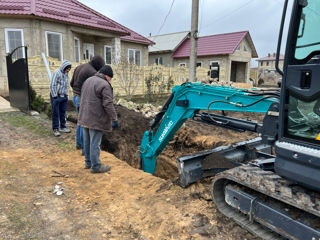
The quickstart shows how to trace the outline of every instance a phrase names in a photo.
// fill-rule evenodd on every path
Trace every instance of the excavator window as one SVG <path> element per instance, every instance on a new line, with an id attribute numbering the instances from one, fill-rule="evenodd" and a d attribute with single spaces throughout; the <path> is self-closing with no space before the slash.
<path id="1" fill-rule="evenodd" d="M 304 3 L 301 11 L 298 31 L 296 37 L 296 45 L 294 55 L 295 61 L 293 65 L 295 74 L 289 76 L 286 80 L 287 81 L 286 88 L 288 88 L 288 97 L 286 97 L 285 130 L 284 135 L 287 137 L 313 143 L 318 145 L 320 142 L 320 98 L 318 97 L 309 98 L 303 97 L 304 93 L 313 91 L 316 86 L 320 85 L 311 82 L 314 81 L 318 81 L 318 65 L 320 65 L 320 10 L 320 0 L 309 0 L 307 1 L 300 1 Z M 293 93 L 292 91 L 292 85 L 296 89 L 300 89 Z M 312 94 L 315 96 L 319 96 L 319 94 Z M 290 68 L 287 73 L 290 73 Z"/>
<path id="2" fill-rule="evenodd" d="M 299 60 L 305 59 L 309 59 L 318 51 L 320 51 L 320 32 L 319 28 L 320 24 L 320 2 L 313 0 L 309 0 L 305 7 L 303 8 L 302 13 L 300 18 L 300 22 L 295 52 L 295 58 Z"/>
<path id="3" fill-rule="evenodd" d="M 290 95 L 289 101 L 288 118 L 288 134 L 292 135 L 304 140 L 320 140 L 320 99 L 310 102 L 306 102 L 298 99 Z"/>

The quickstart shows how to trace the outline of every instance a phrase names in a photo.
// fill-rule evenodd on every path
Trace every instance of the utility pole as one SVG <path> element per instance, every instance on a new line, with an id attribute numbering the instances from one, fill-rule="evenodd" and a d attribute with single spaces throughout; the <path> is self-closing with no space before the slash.
<path id="1" fill-rule="evenodd" d="M 199 4 L 199 0 L 192 0 L 192 5 L 191 24 L 190 42 L 190 46 L 189 73 L 189 82 L 195 82 L 196 80 L 196 69 L 197 49 L 198 29 L 198 20 Z"/>

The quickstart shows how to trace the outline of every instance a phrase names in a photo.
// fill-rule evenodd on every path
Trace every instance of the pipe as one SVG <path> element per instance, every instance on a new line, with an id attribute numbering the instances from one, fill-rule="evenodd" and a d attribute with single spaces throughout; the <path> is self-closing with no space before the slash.
<path id="1" fill-rule="evenodd" d="M 51 79 L 51 72 L 48 64 L 46 58 L 45 54 L 42 52 L 42 54 L 41 54 L 46 68 L 49 79 L 50 81 Z"/>

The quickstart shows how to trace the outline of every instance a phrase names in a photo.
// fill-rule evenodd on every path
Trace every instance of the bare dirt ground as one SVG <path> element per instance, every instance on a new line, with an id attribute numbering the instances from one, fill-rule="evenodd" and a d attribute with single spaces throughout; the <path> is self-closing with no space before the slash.
<path id="1" fill-rule="evenodd" d="M 84 157 L 74 149 L 75 124 L 68 122 L 68 127 L 72 128 L 72 133 L 63 135 L 59 138 L 54 138 L 50 130 L 50 121 L 44 118 L 36 118 L 20 113 L 0 114 L 0 239 L 155 239 L 258 239 L 218 212 L 211 199 L 208 179 L 184 189 L 174 184 L 174 179 L 177 175 L 175 161 L 176 156 L 254 137 L 250 134 L 241 134 L 219 129 L 214 131 L 205 125 L 201 126 L 190 121 L 177 134 L 158 159 L 156 177 L 130 166 L 135 166 L 137 162 L 134 157 L 144 131 L 148 126 L 149 119 L 143 119 L 134 112 L 130 113 L 118 107 L 120 129 L 112 134 L 104 136 L 103 147 L 116 155 L 101 151 L 101 162 L 113 167 L 108 174 L 91 174 L 89 170 L 84 169 Z M 58 182 L 64 190 L 64 195 L 58 196 L 52 192 Z"/>

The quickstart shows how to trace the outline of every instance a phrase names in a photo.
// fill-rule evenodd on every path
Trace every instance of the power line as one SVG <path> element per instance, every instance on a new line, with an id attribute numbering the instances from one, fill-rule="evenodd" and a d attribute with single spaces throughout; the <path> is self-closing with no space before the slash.
<path id="1" fill-rule="evenodd" d="M 255 0 L 250 0 L 248 1 L 244 4 L 238 8 L 233 10 L 234 11 L 230 12 L 227 14 L 221 17 L 216 18 L 212 21 L 215 21 L 215 23 L 225 18 L 226 17 L 228 17 L 238 11 L 250 4 Z M 212 26 L 212 24 L 209 24 L 204 27 L 205 28 L 209 26 Z"/>
<path id="2" fill-rule="evenodd" d="M 159 29 L 158 33 L 157 34 L 158 36 L 163 27 L 166 21 L 168 16 L 170 15 L 173 5 L 175 1 L 176 0 L 172 0 L 172 2 L 169 10 L 160 28 Z"/>

